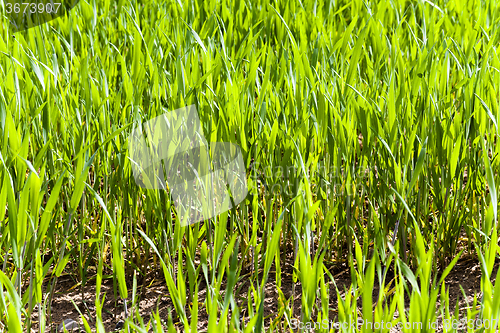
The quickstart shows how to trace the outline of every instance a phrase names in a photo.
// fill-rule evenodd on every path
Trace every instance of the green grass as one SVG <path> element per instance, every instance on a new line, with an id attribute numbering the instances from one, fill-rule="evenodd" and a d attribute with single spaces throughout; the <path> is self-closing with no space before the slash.
<path id="1" fill-rule="evenodd" d="M 0 321 L 9 333 L 30 329 L 32 311 L 39 311 L 41 318 L 49 321 L 53 292 L 60 274 L 69 273 L 81 282 L 81 288 L 113 278 L 115 297 L 137 302 L 136 288 L 125 283 L 129 276 L 144 276 L 161 269 L 175 309 L 171 319 L 156 317 L 154 324 L 139 316 L 133 305 L 124 329 L 138 332 L 171 330 L 196 331 L 199 312 L 209 313 L 208 332 L 290 330 L 291 318 L 319 321 L 338 309 L 338 322 L 361 319 L 399 323 L 424 321 L 423 331 L 432 331 L 425 323 L 440 319 L 475 318 L 499 318 L 500 284 L 492 284 L 491 275 L 498 248 L 498 133 L 500 74 L 499 45 L 500 8 L 496 1 L 295 1 L 132 1 L 82 0 L 68 15 L 31 29 L 13 34 L 4 17 L 0 29 L 0 249 L 1 260 Z M 135 185 L 126 142 L 132 127 L 168 111 L 193 104 L 197 107 L 207 142 L 228 141 L 240 145 L 248 171 L 249 196 L 240 205 L 208 221 L 182 228 L 167 192 L 142 189 Z M 449 272 L 462 250 L 474 254 L 482 264 L 482 297 L 464 312 L 457 311 L 438 272 Z M 301 299 L 286 301 L 280 286 L 289 248 L 293 248 L 294 280 L 301 283 Z M 351 291 L 334 299 L 326 285 L 336 282 L 328 269 L 346 261 L 351 269 Z M 281 302 L 278 312 L 264 319 L 265 284 L 274 273 Z M 252 284 L 247 300 L 238 306 L 234 285 L 247 280 Z M 96 292 L 97 331 L 104 332 L 100 316 L 102 295 Z M 207 296 L 200 299 L 197 291 L 202 280 L 207 284 Z M 376 282 L 383 291 L 374 304 L 371 293 Z M 385 280 L 385 265 L 395 273 L 393 283 Z M 239 319 L 242 312 L 251 318 L 247 325 Z M 293 303 L 300 303 L 301 313 L 292 313 Z M 362 311 L 357 311 L 357 299 L 362 303 Z M 241 273 L 250 264 L 251 274 Z"/>

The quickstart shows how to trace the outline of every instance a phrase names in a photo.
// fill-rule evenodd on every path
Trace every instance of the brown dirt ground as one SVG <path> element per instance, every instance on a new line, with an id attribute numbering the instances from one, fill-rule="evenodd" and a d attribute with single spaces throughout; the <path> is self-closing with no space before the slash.
<path id="1" fill-rule="evenodd" d="M 95 328 L 95 280 L 90 280 L 83 289 L 83 294 L 86 304 L 82 303 L 82 292 L 71 276 L 66 275 L 59 278 L 52 303 L 52 316 L 51 321 L 47 323 L 47 332 L 54 332 L 59 324 L 65 319 L 70 318 L 78 322 L 82 323 L 77 307 L 87 320 L 91 328 Z M 463 256 L 457 263 L 445 280 L 445 284 L 449 288 L 450 306 L 453 310 L 457 301 L 460 309 L 465 312 L 468 302 L 472 303 L 475 294 L 480 298 L 480 288 L 481 270 L 476 258 L 469 256 Z M 158 310 L 161 318 L 166 322 L 170 312 L 175 321 L 175 311 L 168 295 L 168 291 L 161 272 L 155 272 L 142 281 L 138 281 L 137 294 L 137 308 L 146 324 L 152 312 Z M 117 322 L 125 317 L 123 301 L 119 299 L 115 301 L 113 290 L 112 279 L 103 280 L 100 297 L 105 299 L 102 315 L 106 332 L 113 332 Z M 294 296 L 292 300 L 292 290 L 293 286 L 292 271 L 293 258 L 287 255 L 282 273 L 281 289 L 287 300 L 292 302 L 293 318 L 300 318 L 301 298 L 301 289 L 300 282 L 296 282 Z M 272 267 L 266 286 L 266 293 L 264 313 L 266 328 L 270 325 L 271 321 L 276 317 L 279 303 L 279 296 L 275 279 L 275 271 Z M 246 308 L 251 281 L 247 280 L 240 280 L 235 287 L 237 304 L 244 307 L 240 320 L 243 326 L 248 320 L 248 315 Z M 335 267 L 330 267 L 330 273 L 335 277 L 335 283 L 340 292 L 342 298 L 344 294 L 344 288 L 348 289 L 351 281 L 349 268 L 345 263 Z M 200 332 L 206 331 L 208 322 L 208 314 L 202 310 L 206 292 L 206 286 L 202 281 L 199 291 L 199 321 L 198 328 Z M 329 283 L 330 301 L 330 320 L 335 320 L 337 316 L 337 297 L 334 283 Z M 36 310 L 32 317 L 33 323 L 32 331 L 37 332 L 38 315 Z M 495 264 L 492 276 L 495 277 L 500 264 L 499 260 Z M 378 291 L 376 280 L 373 294 L 375 301 Z M 132 305 L 130 297 L 127 303 L 129 314 Z M 249 272 L 242 271 L 242 276 Z M 130 286 L 131 291 L 132 281 L 128 281 Z M 465 298 L 460 287 L 465 291 Z M 387 277 L 392 276 L 390 270 Z M 406 298 L 407 306 L 410 301 Z M 225 291 L 224 284 L 221 289 Z"/>

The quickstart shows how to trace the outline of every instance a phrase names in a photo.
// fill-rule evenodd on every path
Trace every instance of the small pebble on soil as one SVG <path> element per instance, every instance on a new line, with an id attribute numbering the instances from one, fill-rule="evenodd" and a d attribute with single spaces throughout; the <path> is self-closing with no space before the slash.
<path id="1" fill-rule="evenodd" d="M 64 332 L 64 329 L 65 327 L 68 332 L 73 331 L 79 330 L 79 324 L 73 320 L 71 319 L 66 319 L 59 325 L 58 330 L 58 332 Z"/>

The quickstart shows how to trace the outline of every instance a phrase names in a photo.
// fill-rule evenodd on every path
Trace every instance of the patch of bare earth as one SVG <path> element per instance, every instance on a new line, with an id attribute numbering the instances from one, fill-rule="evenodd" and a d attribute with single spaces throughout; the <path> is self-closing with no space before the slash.
<path id="1" fill-rule="evenodd" d="M 55 332 L 60 323 L 65 319 L 72 319 L 82 324 L 80 313 L 84 316 L 92 330 L 95 330 L 95 318 L 96 312 L 95 305 L 96 293 L 95 280 L 91 280 L 81 289 L 69 275 L 59 278 L 55 291 L 51 308 L 51 317 L 46 326 L 46 332 Z M 274 267 L 272 268 L 265 287 L 266 293 L 264 301 L 264 324 L 266 328 L 270 327 L 272 321 L 276 320 L 281 302 L 288 303 L 293 310 L 292 317 L 299 320 L 301 313 L 301 281 L 293 282 L 293 255 L 288 255 L 283 258 L 284 262 L 281 275 L 282 279 L 280 289 L 285 298 L 280 300 Z M 174 321 L 182 332 L 180 324 L 176 319 L 174 307 L 170 299 L 168 289 L 160 272 L 155 272 L 138 283 L 136 307 L 132 309 L 132 303 L 130 295 L 127 303 L 129 312 L 137 309 L 146 324 L 152 318 L 151 313 L 158 311 L 162 320 L 166 323 L 170 312 Z M 466 308 L 472 304 L 474 296 L 481 297 L 480 290 L 481 270 L 477 259 L 469 256 L 460 259 L 445 280 L 445 285 L 449 288 L 450 306 L 453 310 L 457 301 L 462 313 L 466 313 Z M 122 299 L 115 299 L 113 290 L 112 279 L 103 281 L 99 298 L 104 299 L 102 317 L 106 332 L 113 332 L 118 321 L 125 318 L 124 305 Z M 249 270 L 240 272 L 243 278 L 238 281 L 235 287 L 235 300 L 241 310 L 240 319 L 242 327 L 248 322 L 250 315 L 247 311 L 248 300 L 252 298 L 252 288 L 258 288 L 262 278 L 262 274 L 250 281 L 249 276 L 256 276 Z M 337 320 L 337 297 L 336 288 L 338 288 L 341 297 L 345 297 L 345 290 L 349 288 L 351 281 L 349 267 L 344 263 L 328 269 L 334 278 L 336 283 L 329 283 L 330 303 L 330 311 L 329 320 L 333 321 Z M 207 330 L 208 322 L 208 315 L 203 304 L 207 293 L 206 284 L 202 281 L 199 288 L 199 319 L 198 330 L 202 332 Z M 32 317 L 33 323 L 32 332 L 38 332 L 38 313 L 36 309 Z M 378 294 L 377 280 L 372 294 L 375 302 Z M 500 262 L 496 261 L 492 277 L 496 277 Z M 132 281 L 128 281 L 130 292 L 132 288 Z M 221 289 L 224 296 L 225 286 L 224 282 Z M 391 278 L 392 272 L 388 271 L 388 278 Z M 410 300 L 406 297 L 406 307 Z M 357 304 L 361 312 L 361 303 Z M 284 325 L 284 316 L 280 324 Z M 441 326 L 437 331 L 443 331 Z M 259 308 L 254 304 L 254 309 Z"/>

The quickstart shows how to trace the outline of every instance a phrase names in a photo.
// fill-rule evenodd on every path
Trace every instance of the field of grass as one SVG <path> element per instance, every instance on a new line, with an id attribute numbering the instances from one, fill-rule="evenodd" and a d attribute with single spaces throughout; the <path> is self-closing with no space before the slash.
<path id="1" fill-rule="evenodd" d="M 500 318 L 500 283 L 494 283 L 493 268 L 498 255 L 498 216 L 500 89 L 500 2 L 489 0 L 411 1 L 243 0 L 81 0 L 67 15 L 17 33 L 9 26 L 5 3 L 1 3 L 0 47 L 0 332 L 46 332 L 57 327 L 51 305 L 62 277 L 70 277 L 82 294 L 87 286 L 95 286 L 95 294 L 84 304 L 95 309 L 75 318 L 86 332 L 103 332 L 103 301 L 113 298 L 124 310 L 124 332 L 302 332 L 315 325 L 314 332 L 339 331 L 324 321 L 347 323 L 340 331 L 389 332 L 389 323 L 404 332 L 435 332 L 436 320 L 446 332 L 463 332 L 465 327 L 441 325 L 446 322 L 475 320 L 465 331 L 495 332 L 495 325 L 475 325 Z M 195 104 L 207 142 L 230 142 L 240 146 L 247 173 L 248 194 L 242 203 L 211 219 L 183 227 L 168 191 L 141 188 L 135 184 L 127 139 L 133 128 L 160 114 Z M 472 256 L 480 265 L 481 290 L 467 306 L 459 308 L 449 294 L 445 278 L 461 256 Z M 140 314 L 138 287 L 154 275 L 166 288 L 171 315 Z M 346 290 L 336 283 L 335 274 L 343 267 L 349 270 L 350 282 Z M 278 307 L 270 311 L 265 300 L 271 290 Z M 113 293 L 103 294 L 100 287 L 111 282 Z M 360 320 L 386 326 L 350 325 Z M 421 330 L 412 326 L 423 322 Z M 243 298 L 241 284 L 247 288 Z"/>

